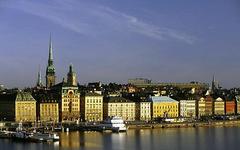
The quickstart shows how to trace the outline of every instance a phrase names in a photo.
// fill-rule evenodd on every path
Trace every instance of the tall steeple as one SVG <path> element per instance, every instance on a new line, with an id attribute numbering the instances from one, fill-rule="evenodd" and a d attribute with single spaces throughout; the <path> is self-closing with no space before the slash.
<path id="1" fill-rule="evenodd" d="M 213 75 L 211 89 L 212 93 L 214 93 L 216 89 L 216 83 L 215 76 Z"/>
<path id="2" fill-rule="evenodd" d="M 48 66 L 53 65 L 53 50 L 52 46 L 51 33 L 50 35 L 49 48 L 49 55 L 48 62 Z"/>
<path id="3" fill-rule="evenodd" d="M 37 87 L 42 87 L 43 83 L 42 85 L 41 72 L 40 66 L 39 64 L 38 76 L 37 83 Z"/>
<path id="4" fill-rule="evenodd" d="M 53 49 L 51 35 L 50 33 L 49 48 L 49 52 L 48 63 L 46 71 L 46 87 L 48 88 L 54 85 L 55 85 L 56 76 L 55 75 L 55 68 L 53 62 Z"/>

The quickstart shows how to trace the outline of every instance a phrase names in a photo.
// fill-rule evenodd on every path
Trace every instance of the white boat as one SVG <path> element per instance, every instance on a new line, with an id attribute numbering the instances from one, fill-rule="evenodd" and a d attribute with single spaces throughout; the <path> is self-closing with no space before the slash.
<path id="1" fill-rule="evenodd" d="M 32 133 L 30 137 L 30 140 L 31 138 L 34 142 L 34 140 L 39 141 L 59 141 L 60 138 L 59 137 L 56 133 L 42 133 L 36 132 L 38 133 Z"/>
<path id="2" fill-rule="evenodd" d="M 127 130 L 127 128 L 122 118 L 121 117 L 113 116 L 114 117 L 110 117 L 105 120 L 103 124 L 101 124 L 102 128 L 107 130 L 108 129 L 112 130 L 114 132 L 126 132 Z"/>

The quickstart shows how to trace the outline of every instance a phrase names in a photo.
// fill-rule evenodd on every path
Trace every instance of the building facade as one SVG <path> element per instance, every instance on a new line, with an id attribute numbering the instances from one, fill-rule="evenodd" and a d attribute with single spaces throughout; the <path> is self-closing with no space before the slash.
<path id="1" fill-rule="evenodd" d="M 206 116 L 210 116 L 213 115 L 213 98 L 209 95 L 207 95 L 205 99 L 205 114 Z"/>
<path id="2" fill-rule="evenodd" d="M 25 92 L 18 92 L 16 96 L 15 105 L 15 121 L 18 122 L 35 122 L 37 118 L 36 117 L 36 100 L 32 97 L 31 93 Z"/>
<path id="3" fill-rule="evenodd" d="M 201 116 L 206 116 L 205 110 L 206 108 L 205 98 L 203 97 L 202 96 L 198 102 L 198 118 L 203 117 Z"/>
<path id="4" fill-rule="evenodd" d="M 193 118 L 196 117 L 196 100 L 180 100 L 180 116 L 183 117 L 189 117 Z"/>
<path id="5" fill-rule="evenodd" d="M 63 121 L 76 121 L 80 119 L 80 93 L 78 89 L 78 87 L 71 86 L 67 86 L 69 85 L 64 83 L 63 84 L 61 92 L 60 113 L 60 120 Z"/>
<path id="6" fill-rule="evenodd" d="M 151 119 L 151 102 L 147 101 L 144 101 L 140 102 L 140 111 L 139 109 L 140 113 L 140 117 L 139 117 L 141 121 L 150 121 Z"/>
<path id="7" fill-rule="evenodd" d="M 85 94 L 81 96 L 81 103 L 80 101 L 81 109 L 81 116 L 83 121 L 91 122 L 102 121 L 103 119 L 103 96 L 99 94 L 95 93 L 85 93 Z"/>
<path id="8" fill-rule="evenodd" d="M 225 103 L 225 114 L 227 115 L 231 115 L 235 114 L 235 105 L 236 107 L 235 102 L 234 100 L 226 100 Z"/>
<path id="9" fill-rule="evenodd" d="M 123 120 L 126 121 L 134 121 L 136 117 L 136 109 L 135 111 L 136 106 L 135 102 L 132 101 L 124 98 L 122 97 L 107 97 L 104 103 L 104 118 L 111 117 L 111 116 L 115 116 L 122 117 Z"/>
<path id="10" fill-rule="evenodd" d="M 236 99 L 236 113 L 239 114 L 240 114 L 240 96 L 239 95 L 235 97 Z"/>
<path id="11" fill-rule="evenodd" d="M 60 97 L 58 93 L 56 93 L 49 91 L 42 91 L 33 94 L 34 97 L 37 101 L 37 120 L 43 122 L 52 122 L 54 123 L 59 122 L 59 105 Z"/>
<path id="12" fill-rule="evenodd" d="M 225 104 L 222 98 L 218 97 L 220 98 L 217 98 L 214 102 L 214 115 L 224 115 L 225 113 L 225 107 L 224 106 Z"/>
<path id="13" fill-rule="evenodd" d="M 53 90 L 60 92 L 61 97 L 60 95 L 59 111 L 60 121 L 64 122 L 69 121 L 79 121 L 81 117 L 80 114 L 80 93 L 77 84 L 77 77 L 73 70 L 72 65 L 70 65 L 68 75 L 68 82 L 64 82 L 66 81 L 64 79 L 63 82 L 58 84 L 53 87 Z"/>
<path id="14" fill-rule="evenodd" d="M 165 96 L 152 96 L 154 97 L 150 97 L 150 101 L 152 101 L 152 118 L 155 119 L 160 117 L 161 118 L 169 118 L 178 117 L 179 111 L 178 107 L 179 103 L 179 102 L 169 97 Z"/>

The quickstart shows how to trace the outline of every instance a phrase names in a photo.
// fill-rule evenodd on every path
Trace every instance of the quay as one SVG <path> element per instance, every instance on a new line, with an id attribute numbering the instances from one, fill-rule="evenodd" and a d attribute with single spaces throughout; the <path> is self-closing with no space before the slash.
<path id="1" fill-rule="evenodd" d="M 182 128 L 193 127 L 191 128 L 200 127 L 220 127 L 218 126 L 225 127 L 236 126 L 240 126 L 240 120 L 226 120 L 222 121 L 215 121 L 197 122 L 188 122 L 170 123 L 157 123 L 139 124 L 127 124 L 128 128 L 131 129 L 139 129 L 162 128 Z"/>
<path id="2" fill-rule="evenodd" d="M 240 120 L 220 120 L 222 121 L 216 120 L 212 120 L 214 121 L 207 121 L 187 122 L 182 122 L 154 123 L 138 123 L 130 122 L 126 123 L 127 129 L 147 129 L 166 128 L 187 128 L 206 127 L 225 127 L 240 126 Z M 53 131 L 58 132 L 62 132 L 81 131 L 91 131 L 108 132 L 112 131 L 108 128 L 104 128 L 99 126 L 99 124 L 90 124 L 84 123 L 78 124 L 69 123 L 65 124 L 62 124 L 62 127 L 55 130 L 52 128 L 37 128 L 44 131 L 43 132 Z M 12 131 L 16 130 L 16 124 L 18 123 L 5 123 L 1 122 L 0 125 L 0 131 Z M 34 127 L 29 127 L 28 130 L 30 130 Z"/>

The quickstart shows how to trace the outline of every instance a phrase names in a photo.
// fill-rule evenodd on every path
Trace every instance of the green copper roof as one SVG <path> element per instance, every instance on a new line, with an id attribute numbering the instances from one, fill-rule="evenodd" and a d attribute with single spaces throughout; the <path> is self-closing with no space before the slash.
<path id="1" fill-rule="evenodd" d="M 32 97 L 31 93 L 27 92 L 18 92 L 16 97 L 16 101 L 37 101 Z"/>

